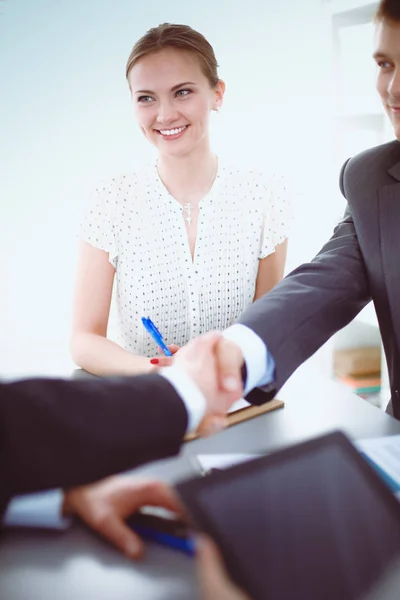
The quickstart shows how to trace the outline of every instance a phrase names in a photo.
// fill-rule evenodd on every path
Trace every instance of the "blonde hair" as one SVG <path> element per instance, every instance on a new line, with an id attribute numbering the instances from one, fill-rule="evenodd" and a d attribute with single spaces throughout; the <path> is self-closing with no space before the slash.
<path id="1" fill-rule="evenodd" d="M 195 55 L 199 61 L 203 73 L 208 80 L 212 89 L 216 86 L 219 80 L 217 70 L 219 66 L 216 59 L 213 48 L 204 36 L 187 25 L 165 23 L 146 31 L 148 32 L 136 42 L 129 56 L 126 66 L 126 79 L 128 80 L 130 71 L 137 62 L 143 57 L 160 51 L 165 48 L 174 48 L 188 51 Z"/>

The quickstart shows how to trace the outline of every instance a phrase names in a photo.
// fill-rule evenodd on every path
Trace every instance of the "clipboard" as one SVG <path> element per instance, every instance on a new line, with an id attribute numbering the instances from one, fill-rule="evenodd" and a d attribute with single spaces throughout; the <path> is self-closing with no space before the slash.
<path id="1" fill-rule="evenodd" d="M 228 414 L 227 417 L 227 427 L 233 426 L 274 410 L 284 407 L 284 402 L 278 399 L 273 399 L 261 405 L 252 405 Z M 184 438 L 185 442 L 191 441 L 199 437 L 196 432 L 189 432 Z"/>

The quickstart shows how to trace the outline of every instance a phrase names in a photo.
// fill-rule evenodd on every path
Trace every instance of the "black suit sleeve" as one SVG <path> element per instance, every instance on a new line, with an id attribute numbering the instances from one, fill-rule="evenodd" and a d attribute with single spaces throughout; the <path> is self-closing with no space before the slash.
<path id="1" fill-rule="evenodd" d="M 337 331 L 349 323 L 371 299 L 368 277 L 349 206 L 342 221 L 336 228 L 333 235 L 311 262 L 302 265 L 292 272 L 269 292 L 249 307 L 238 321 L 251 328 L 262 338 L 275 360 L 276 366 L 276 390 L 280 389 L 293 372 Z M 343 178 L 344 168 L 341 175 L 341 186 L 344 190 Z"/>
<path id="2" fill-rule="evenodd" d="M 0 384 L 0 505 L 13 495 L 54 487 L 67 487 L 85 483 L 138 465 L 142 463 L 178 453 L 186 430 L 188 417 L 184 404 L 171 385 L 159 375 L 146 375 L 132 378 L 88 379 L 74 381 L 42 379 Z"/>

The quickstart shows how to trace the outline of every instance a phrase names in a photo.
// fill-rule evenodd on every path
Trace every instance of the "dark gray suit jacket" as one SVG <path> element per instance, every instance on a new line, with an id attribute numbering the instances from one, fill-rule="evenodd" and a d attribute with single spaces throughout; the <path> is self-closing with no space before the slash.
<path id="1" fill-rule="evenodd" d="M 311 262 L 298 267 L 270 292 L 247 309 L 239 321 L 253 329 L 265 342 L 276 361 L 277 374 L 276 391 L 281 387 L 298 366 L 310 356 L 334 333 L 349 323 L 369 301 L 373 300 L 376 309 L 388 365 L 392 398 L 393 414 L 400 419 L 400 168 L 400 142 L 394 141 L 359 154 L 346 163 L 341 171 L 340 187 L 348 202 L 344 218 L 336 228 L 332 237 Z"/>
<path id="2" fill-rule="evenodd" d="M 0 516 L 11 496 L 52 487 L 69 487 L 96 480 L 116 472 L 132 468 L 145 462 L 177 454 L 186 431 L 188 419 L 186 408 L 170 383 L 159 375 L 152 374 L 129 378 L 89 379 L 71 381 L 38 379 L 9 383 L 0 383 Z"/>

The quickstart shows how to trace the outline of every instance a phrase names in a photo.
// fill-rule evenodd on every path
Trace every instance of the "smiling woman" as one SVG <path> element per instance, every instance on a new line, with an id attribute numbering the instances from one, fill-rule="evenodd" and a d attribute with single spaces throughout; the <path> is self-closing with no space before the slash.
<path id="1" fill-rule="evenodd" d="M 185 25 L 164 24 L 148 31 L 135 45 L 127 61 L 126 74 L 137 122 L 145 137 L 159 151 L 156 163 L 114 179 L 108 184 L 96 190 L 93 201 L 83 220 L 72 338 L 72 356 L 78 365 L 95 374 L 130 374 L 149 371 L 154 368 L 149 359 L 158 351 L 141 324 L 141 316 L 150 316 L 161 330 L 167 343 L 178 348 L 197 335 L 213 329 L 222 330 L 234 323 L 249 304 L 268 291 L 282 278 L 286 256 L 289 202 L 283 178 L 227 165 L 210 148 L 210 115 L 222 106 L 226 85 L 218 76 L 214 51 L 204 36 Z M 115 280 L 119 335 L 117 344 L 106 338 L 113 281 Z M 235 144 L 235 127 L 231 141 Z"/>
<path id="2" fill-rule="evenodd" d="M 161 51 L 145 55 L 131 64 L 128 75 L 137 120 L 143 133 L 159 150 L 161 155 L 166 155 L 171 158 L 190 154 L 202 157 L 208 155 L 209 163 L 208 168 L 215 176 L 215 161 L 210 153 L 208 136 L 210 112 L 221 106 L 225 88 L 225 83 L 219 80 L 213 85 L 204 73 L 198 60 L 192 51 L 170 47 L 166 47 Z M 179 139 L 180 144 L 168 144 Z"/>

